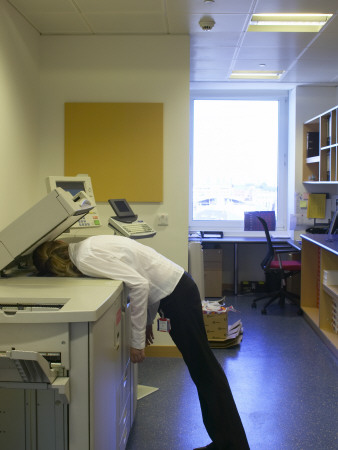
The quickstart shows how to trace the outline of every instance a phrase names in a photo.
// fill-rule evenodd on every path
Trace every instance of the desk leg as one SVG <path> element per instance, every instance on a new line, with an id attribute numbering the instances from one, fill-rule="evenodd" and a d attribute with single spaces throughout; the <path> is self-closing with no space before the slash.
<path id="1" fill-rule="evenodd" d="M 234 243 L 234 295 L 238 296 L 238 244 L 236 243 Z"/>

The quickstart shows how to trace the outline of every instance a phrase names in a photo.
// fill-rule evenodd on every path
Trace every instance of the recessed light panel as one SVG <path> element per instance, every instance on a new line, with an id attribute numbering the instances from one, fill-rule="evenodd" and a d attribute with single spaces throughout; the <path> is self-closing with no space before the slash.
<path id="1" fill-rule="evenodd" d="M 283 72 L 281 71 L 233 71 L 230 76 L 230 79 L 256 80 L 275 80 L 280 78 Z"/>
<path id="2" fill-rule="evenodd" d="M 327 22 L 332 16 L 332 14 L 253 14 L 247 31 L 266 32 L 318 32 Z"/>

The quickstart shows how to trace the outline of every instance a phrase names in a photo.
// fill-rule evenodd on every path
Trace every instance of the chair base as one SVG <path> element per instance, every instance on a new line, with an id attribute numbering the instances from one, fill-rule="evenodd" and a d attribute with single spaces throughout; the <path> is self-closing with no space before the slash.
<path id="1" fill-rule="evenodd" d="M 265 315 L 267 314 L 267 307 L 276 300 L 278 299 L 281 307 L 285 306 L 285 300 L 288 299 L 299 308 L 297 312 L 298 315 L 302 315 L 303 312 L 299 306 L 299 301 L 300 299 L 298 295 L 294 294 L 283 289 L 278 290 L 264 295 L 254 299 L 251 306 L 253 308 L 257 308 L 257 302 L 264 299 L 269 298 L 269 299 L 264 305 L 261 311 L 262 314 Z"/>

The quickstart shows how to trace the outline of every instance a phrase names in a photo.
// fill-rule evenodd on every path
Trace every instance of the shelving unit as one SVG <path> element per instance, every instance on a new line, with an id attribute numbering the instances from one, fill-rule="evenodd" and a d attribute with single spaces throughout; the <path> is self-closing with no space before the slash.
<path id="1" fill-rule="evenodd" d="M 337 132 L 338 106 L 322 114 L 311 119 L 304 124 L 303 149 L 303 182 L 308 184 L 315 183 L 315 184 L 322 183 L 338 183 L 338 172 L 337 168 L 338 154 L 337 156 L 338 149 Z"/>
<path id="2" fill-rule="evenodd" d="M 332 243 L 326 242 L 326 235 L 302 235 L 302 260 L 301 283 L 301 307 L 307 320 L 314 329 L 337 356 L 338 352 L 338 337 L 336 323 L 336 312 L 338 296 L 338 240 Z"/>
<path id="3" fill-rule="evenodd" d="M 336 338 L 338 342 L 338 270 L 323 270 L 323 287 L 325 294 L 323 295 L 328 295 L 327 304 L 328 310 L 326 315 L 330 318 L 330 322 L 328 328 L 329 337 L 333 342 Z"/>

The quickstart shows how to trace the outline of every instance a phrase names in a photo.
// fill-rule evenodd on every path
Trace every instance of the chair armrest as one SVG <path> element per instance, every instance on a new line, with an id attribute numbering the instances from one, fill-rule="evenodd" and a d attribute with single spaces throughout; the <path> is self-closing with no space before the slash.
<path id="1" fill-rule="evenodd" d="M 281 246 L 277 245 L 279 246 L 273 246 L 274 252 L 277 253 L 300 253 L 300 250 L 296 249 L 293 247 L 289 245 Z"/>

